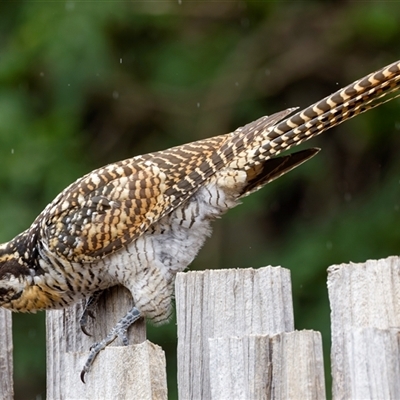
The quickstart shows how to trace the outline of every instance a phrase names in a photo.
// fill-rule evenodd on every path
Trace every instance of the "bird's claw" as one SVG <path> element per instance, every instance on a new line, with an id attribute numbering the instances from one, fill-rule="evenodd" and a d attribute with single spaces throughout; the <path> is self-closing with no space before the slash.
<path id="1" fill-rule="evenodd" d="M 118 330 L 114 328 L 110 333 L 103 341 L 95 343 L 90 347 L 90 351 L 89 355 L 81 372 L 80 376 L 83 383 L 85 383 L 85 378 L 84 380 L 85 375 L 89 370 L 95 359 L 100 351 L 104 349 L 112 342 L 118 337 L 122 340 L 123 345 L 125 346 L 129 345 L 126 328 L 125 330 Z"/>
<path id="2" fill-rule="evenodd" d="M 92 318 L 93 319 L 95 319 L 93 312 L 85 309 L 85 310 L 80 320 L 80 327 L 83 333 L 88 336 L 92 336 L 87 330 L 86 328 L 88 320 L 87 318 L 88 316 Z"/>
<path id="3" fill-rule="evenodd" d="M 95 343 L 90 347 L 90 352 L 88 357 L 84 365 L 80 375 L 82 382 L 85 383 L 85 375 L 90 369 L 93 363 L 99 352 L 105 348 L 118 337 L 122 340 L 123 345 L 127 346 L 129 343 L 127 332 L 128 328 L 137 320 L 140 318 L 140 314 L 139 310 L 134 307 L 117 323 L 117 324 L 111 331 L 103 341 Z"/>
<path id="4" fill-rule="evenodd" d="M 95 319 L 94 309 L 99 298 L 102 292 L 103 291 L 99 291 L 97 292 L 96 292 L 88 299 L 86 303 L 85 308 L 80 319 L 80 326 L 83 333 L 88 336 L 92 336 L 88 331 L 86 328 L 88 320 L 88 317 Z"/>

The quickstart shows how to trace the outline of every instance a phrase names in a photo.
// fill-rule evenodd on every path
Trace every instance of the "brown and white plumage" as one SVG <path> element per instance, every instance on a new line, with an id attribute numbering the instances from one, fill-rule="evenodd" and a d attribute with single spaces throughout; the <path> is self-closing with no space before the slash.
<path id="1" fill-rule="evenodd" d="M 175 274 L 188 266 L 210 233 L 210 222 L 237 204 L 241 198 L 253 192 L 314 156 L 318 150 L 312 149 L 281 156 L 282 152 L 291 148 L 356 115 L 396 97 L 389 95 L 397 91 L 400 85 L 400 62 L 396 62 L 344 88 L 309 107 L 289 117 L 296 109 L 288 109 L 253 122 L 231 133 L 124 160 L 96 170 L 77 180 L 57 196 L 36 219 L 30 228 L 9 242 L 0 246 L 0 305 L 15 311 L 28 311 L 66 307 L 83 298 L 87 298 L 113 285 L 122 284 L 131 291 L 135 305 L 105 340 L 93 347 L 83 372 L 87 371 L 98 352 L 118 335 L 123 337 L 127 328 L 141 315 L 159 322 L 166 320 L 171 312 L 170 302 Z"/>

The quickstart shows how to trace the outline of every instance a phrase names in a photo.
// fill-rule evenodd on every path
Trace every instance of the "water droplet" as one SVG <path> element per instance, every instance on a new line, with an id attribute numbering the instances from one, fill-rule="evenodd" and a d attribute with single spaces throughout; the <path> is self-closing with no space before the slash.
<path id="1" fill-rule="evenodd" d="M 14 154 L 14 149 L 12 147 L 11 152 L 11 154 Z"/>
<path id="2" fill-rule="evenodd" d="M 120 64 L 122 64 L 122 58 L 120 58 Z"/>
<path id="3" fill-rule="evenodd" d="M 197 102 L 197 108 L 200 108 L 200 102 Z"/>

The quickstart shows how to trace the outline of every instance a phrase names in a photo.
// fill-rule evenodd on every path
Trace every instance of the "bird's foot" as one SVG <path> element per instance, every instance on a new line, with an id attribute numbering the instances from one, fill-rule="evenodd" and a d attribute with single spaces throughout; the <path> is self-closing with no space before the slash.
<path id="1" fill-rule="evenodd" d="M 127 335 L 127 331 L 130 326 L 141 317 L 139 310 L 135 307 L 133 307 L 117 324 L 110 332 L 105 339 L 100 342 L 93 344 L 90 349 L 90 353 L 84 365 L 80 376 L 83 383 L 85 383 L 85 375 L 89 370 L 99 352 L 105 348 L 118 337 L 120 337 L 124 346 L 128 345 L 129 341 Z"/>

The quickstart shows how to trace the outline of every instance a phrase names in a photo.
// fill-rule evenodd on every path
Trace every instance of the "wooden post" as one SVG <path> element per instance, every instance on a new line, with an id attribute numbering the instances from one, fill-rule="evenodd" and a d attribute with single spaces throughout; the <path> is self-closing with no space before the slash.
<path id="1" fill-rule="evenodd" d="M 391 329 L 383 330 L 375 328 L 355 328 L 351 331 L 346 332 L 345 337 L 346 342 L 344 358 L 345 370 L 351 371 L 350 389 L 348 398 L 361 399 L 400 399 L 400 348 L 399 344 L 400 336 L 398 329 Z"/>
<path id="2" fill-rule="evenodd" d="M 331 357 L 333 384 L 333 399 L 362 398 L 400 398 L 399 334 L 400 324 L 400 260 L 397 256 L 379 260 L 370 260 L 365 263 L 356 264 L 352 263 L 331 266 L 328 270 L 328 288 L 331 307 L 332 339 Z"/>
<path id="3" fill-rule="evenodd" d="M 273 334 L 292 331 L 294 326 L 290 278 L 290 271 L 277 267 L 266 267 L 258 269 L 209 270 L 198 272 L 178 273 L 176 281 L 176 300 L 178 331 L 178 390 L 180 399 L 211 399 L 209 344 L 208 339 L 213 338 L 259 334 Z"/>
<path id="4" fill-rule="evenodd" d="M 13 385 L 13 361 L 12 322 L 11 311 L 0 308 L 0 313 L 0 386 L 1 399 L 6 400 L 11 400 L 14 398 Z"/>
<path id="5" fill-rule="evenodd" d="M 83 308 L 81 303 L 64 310 L 47 312 L 46 322 L 47 334 L 47 399 L 88 399 L 93 400 L 111 398 L 167 399 L 165 355 L 162 349 L 146 340 L 146 329 L 145 320 L 137 321 L 128 332 L 130 346 L 122 346 L 119 337 L 98 355 L 91 369 L 85 378 L 86 384 L 81 383 L 80 372 L 89 352 L 90 346 L 95 342 L 102 340 L 117 322 L 132 306 L 132 299 L 130 294 L 124 287 L 116 287 L 109 290 L 100 298 L 95 315 L 95 319 L 89 322 L 87 329 L 94 336 L 88 337 L 82 333 L 79 323 Z"/>
<path id="6" fill-rule="evenodd" d="M 273 335 L 249 335 L 241 337 L 228 337 L 209 339 L 210 349 L 210 372 L 212 400 L 237 399 L 303 399 L 322 400 L 326 399 L 325 392 L 322 341 L 320 333 L 311 331 L 297 331 Z"/>

